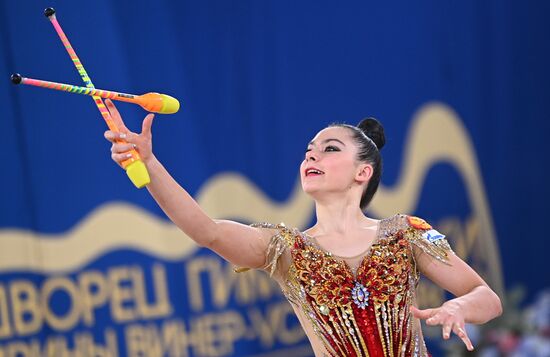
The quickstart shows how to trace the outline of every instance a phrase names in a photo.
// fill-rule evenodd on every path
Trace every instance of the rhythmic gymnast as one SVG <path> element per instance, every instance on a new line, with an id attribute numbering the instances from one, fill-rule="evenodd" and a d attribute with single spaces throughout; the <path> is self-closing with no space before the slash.
<path id="1" fill-rule="evenodd" d="M 171 220 L 200 246 L 210 249 L 236 266 L 267 271 L 277 282 L 294 309 L 310 341 L 316 356 L 428 356 L 420 325 L 421 318 L 429 325 L 441 325 L 443 339 L 449 339 L 452 332 L 460 337 L 470 352 L 474 348 L 465 329 L 465 323 L 482 324 L 500 315 L 502 311 L 500 299 L 474 270 L 452 252 L 445 237 L 420 218 L 399 214 L 378 221 L 363 214 L 379 185 L 382 166 L 381 150 L 385 143 L 383 127 L 376 119 L 364 119 L 358 126 L 336 124 L 320 130 L 308 145 L 300 169 L 302 189 L 315 200 L 316 223 L 304 231 L 282 225 L 258 224 L 250 226 L 227 220 L 215 220 L 207 216 L 191 196 L 170 175 L 153 153 L 151 128 L 154 114 L 148 114 L 143 121 L 141 133 L 134 133 L 128 130 L 113 103 L 107 98 L 106 104 L 112 119 L 121 132 L 105 131 L 105 138 L 111 142 L 112 159 L 120 165 L 132 155 L 132 149 L 138 152 L 150 175 L 148 190 Z M 416 307 L 416 288 L 420 273 L 456 297 L 437 307 L 421 310 Z"/>

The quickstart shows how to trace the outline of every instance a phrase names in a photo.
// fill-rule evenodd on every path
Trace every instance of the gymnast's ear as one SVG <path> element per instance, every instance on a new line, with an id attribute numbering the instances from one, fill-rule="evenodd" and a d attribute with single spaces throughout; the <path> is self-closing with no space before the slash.
<path id="1" fill-rule="evenodd" d="M 368 182 L 373 175 L 374 170 L 371 164 L 367 163 L 360 163 L 357 168 L 355 179 L 358 183 Z"/>

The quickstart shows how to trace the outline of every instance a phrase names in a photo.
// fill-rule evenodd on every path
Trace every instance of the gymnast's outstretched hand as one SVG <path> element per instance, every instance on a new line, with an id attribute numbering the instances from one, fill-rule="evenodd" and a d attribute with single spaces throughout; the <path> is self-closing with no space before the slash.
<path id="1" fill-rule="evenodd" d="M 119 112 L 111 100 L 106 99 L 105 103 L 115 124 L 120 131 L 116 132 L 109 130 L 104 133 L 104 137 L 112 143 L 111 150 L 111 157 L 118 165 L 122 167 L 122 162 L 131 157 L 130 151 L 134 149 L 139 153 L 143 162 L 147 165 L 154 157 L 152 150 L 152 135 L 151 130 L 154 114 L 150 113 L 144 118 L 142 125 L 142 132 L 139 134 L 132 132 L 126 127 Z"/>
<path id="2" fill-rule="evenodd" d="M 460 305 L 452 300 L 449 300 L 437 308 L 434 308 L 421 310 L 413 306 L 411 307 L 411 311 L 414 317 L 426 320 L 426 324 L 434 326 L 437 325 L 442 325 L 442 335 L 445 340 L 449 339 L 451 331 L 461 338 L 469 351 L 472 351 L 474 348 L 465 330 L 465 320 L 464 315 L 461 310 Z"/>

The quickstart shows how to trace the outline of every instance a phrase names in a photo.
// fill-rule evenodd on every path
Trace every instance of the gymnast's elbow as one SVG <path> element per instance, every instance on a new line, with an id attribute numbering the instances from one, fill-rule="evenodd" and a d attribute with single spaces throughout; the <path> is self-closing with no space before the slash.
<path id="1" fill-rule="evenodd" d="M 502 302 L 497 294 L 493 292 L 494 296 L 494 318 L 501 316 L 503 312 Z"/>
<path id="2" fill-rule="evenodd" d="M 487 316 L 486 320 L 481 323 L 485 323 L 489 321 L 502 315 L 503 311 L 502 303 L 500 298 L 493 290 L 486 286 L 485 288 L 489 291 L 489 297 L 487 307 L 490 312 Z"/>

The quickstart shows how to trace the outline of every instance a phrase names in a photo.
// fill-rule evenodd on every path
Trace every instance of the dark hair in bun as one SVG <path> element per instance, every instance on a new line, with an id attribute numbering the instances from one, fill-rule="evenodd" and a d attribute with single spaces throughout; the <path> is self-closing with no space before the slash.
<path id="1" fill-rule="evenodd" d="M 362 120 L 357 126 L 365 135 L 373 141 L 379 151 L 385 144 L 385 136 L 383 127 L 379 121 L 374 118 L 370 117 Z"/>
<path id="2" fill-rule="evenodd" d="M 362 210 L 365 210 L 372 199 L 380 183 L 382 167 L 382 159 L 380 154 L 380 150 L 385 144 L 385 138 L 383 126 L 377 119 L 369 117 L 364 119 L 356 126 L 345 124 L 331 124 L 330 127 L 344 127 L 351 130 L 353 139 L 355 140 L 358 146 L 358 155 L 357 159 L 362 162 L 367 162 L 371 164 L 373 168 L 373 174 L 367 185 L 361 197 L 360 206 Z"/>

